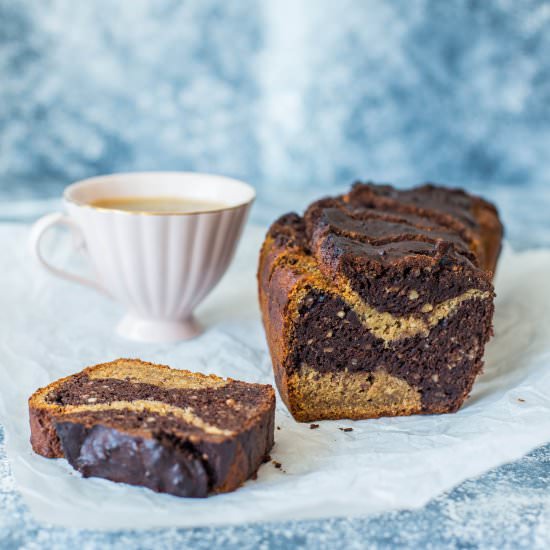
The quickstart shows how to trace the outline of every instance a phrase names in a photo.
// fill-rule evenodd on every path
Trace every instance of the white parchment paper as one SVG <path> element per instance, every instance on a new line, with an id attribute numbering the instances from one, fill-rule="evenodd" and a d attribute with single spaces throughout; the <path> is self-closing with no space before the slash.
<path id="1" fill-rule="evenodd" d="M 0 290 L 2 298 L 0 316 L 0 419 L 7 431 L 7 450 L 18 486 L 37 519 L 61 525 L 104 529 L 213 525 L 257 521 L 363 515 L 386 510 L 421 507 L 431 498 L 470 477 L 518 457 L 550 439 L 550 250 L 515 254 L 506 249 L 500 263 L 496 286 L 498 294 L 495 321 L 495 336 L 487 348 L 485 373 L 478 379 L 471 397 L 459 412 L 452 415 L 393 418 L 365 421 L 324 421 L 317 430 L 294 422 L 282 404 L 278 403 L 276 443 L 271 457 L 283 465 L 279 470 L 270 463 L 261 466 L 258 477 L 234 493 L 202 499 L 181 499 L 99 479 L 83 479 L 63 460 L 49 460 L 33 454 L 29 444 L 27 397 L 37 388 L 88 365 L 126 356 L 257 382 L 274 382 L 257 306 L 255 270 L 263 230 L 249 226 L 229 273 L 196 313 L 207 329 L 200 338 L 175 345 L 137 344 L 117 338 L 112 329 L 122 313 L 119 307 L 92 291 L 48 276 L 30 261 L 26 249 L 27 227 L 7 225 L 0 227 Z M 61 265 L 71 266 L 69 243 L 61 240 L 54 242 L 52 257 Z M 354 427 L 352 432 L 341 432 L 340 427 Z"/>

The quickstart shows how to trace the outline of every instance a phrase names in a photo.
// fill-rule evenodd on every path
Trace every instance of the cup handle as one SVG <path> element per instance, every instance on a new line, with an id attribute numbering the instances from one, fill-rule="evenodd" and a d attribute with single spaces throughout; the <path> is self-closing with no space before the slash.
<path id="1" fill-rule="evenodd" d="M 44 259 L 41 248 L 41 241 L 47 230 L 56 225 L 68 227 L 75 238 L 75 242 L 78 245 L 83 242 L 83 237 L 79 226 L 68 216 L 58 212 L 43 216 L 33 224 L 30 234 L 29 239 L 30 250 L 33 257 L 49 272 L 57 276 L 92 288 L 103 293 L 107 292 L 100 286 L 98 282 L 91 279 L 74 274 L 56 267 Z"/>

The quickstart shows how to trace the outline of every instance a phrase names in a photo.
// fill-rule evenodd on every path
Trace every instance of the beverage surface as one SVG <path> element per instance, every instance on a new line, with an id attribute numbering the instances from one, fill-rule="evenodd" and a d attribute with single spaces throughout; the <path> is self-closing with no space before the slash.
<path id="1" fill-rule="evenodd" d="M 122 197 L 112 197 L 97 199 L 89 204 L 94 207 L 132 212 L 161 213 L 185 213 L 202 212 L 223 209 L 228 205 L 218 201 L 180 197 L 158 196 L 124 196 Z"/>

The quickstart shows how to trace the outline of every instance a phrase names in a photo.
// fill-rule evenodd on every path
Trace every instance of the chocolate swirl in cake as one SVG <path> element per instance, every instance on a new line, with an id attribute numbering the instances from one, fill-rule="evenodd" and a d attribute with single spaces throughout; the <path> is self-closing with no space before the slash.
<path id="1" fill-rule="evenodd" d="M 35 451 L 47 457 L 64 457 L 86 477 L 95 476 L 148 487 L 156 491 L 182 496 L 202 497 L 211 492 L 221 492 L 233 490 L 254 474 L 273 444 L 274 393 L 272 387 L 176 370 L 136 360 L 121 359 L 113 362 L 92 367 L 37 391 L 30 399 L 31 442 Z"/>
<path id="2" fill-rule="evenodd" d="M 325 418 L 362 418 L 403 414 L 451 412 L 461 406 L 482 366 L 483 348 L 491 333 L 494 293 L 491 279 L 500 249 L 502 227 L 492 204 L 461 191 L 428 185 L 405 191 L 372 184 L 355 184 L 347 195 L 316 201 L 301 215 L 287 214 L 272 224 L 262 248 L 258 273 L 261 309 L 280 394 L 296 419 L 310 421 Z"/>

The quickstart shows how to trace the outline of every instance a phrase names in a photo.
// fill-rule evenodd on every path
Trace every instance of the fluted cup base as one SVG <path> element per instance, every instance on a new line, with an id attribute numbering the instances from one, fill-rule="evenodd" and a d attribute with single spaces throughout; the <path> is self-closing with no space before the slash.
<path id="1" fill-rule="evenodd" d="M 202 333 L 202 328 L 193 316 L 184 321 L 168 321 L 145 319 L 128 314 L 119 323 L 117 327 L 117 333 L 122 337 L 137 341 L 148 342 L 172 342 L 192 339 Z"/>

